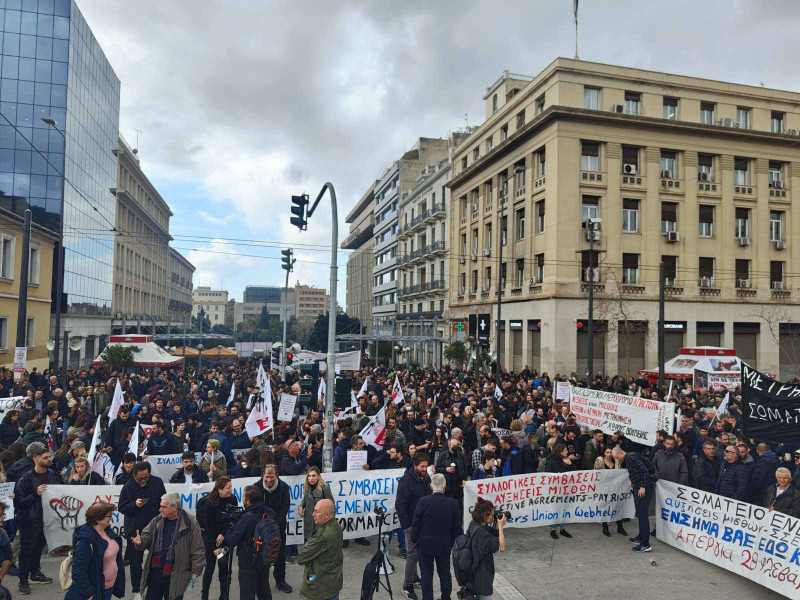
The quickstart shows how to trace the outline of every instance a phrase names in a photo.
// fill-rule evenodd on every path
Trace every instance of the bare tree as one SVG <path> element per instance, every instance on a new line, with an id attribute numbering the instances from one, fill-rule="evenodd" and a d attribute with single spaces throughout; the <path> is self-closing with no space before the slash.
<path id="1" fill-rule="evenodd" d="M 778 351 L 778 364 L 774 366 L 776 376 L 786 378 L 787 376 L 796 377 L 800 376 L 800 337 L 792 335 L 788 336 L 787 343 L 781 344 L 781 325 L 783 324 L 790 329 L 794 327 L 800 328 L 800 323 L 792 317 L 796 312 L 796 306 L 769 304 L 754 306 L 753 312 L 747 316 L 760 320 L 766 325 L 767 333 L 772 339 Z M 791 369 L 791 374 L 781 374 L 780 369 L 781 364 L 788 364 Z M 767 365 L 767 369 L 771 368 Z"/>

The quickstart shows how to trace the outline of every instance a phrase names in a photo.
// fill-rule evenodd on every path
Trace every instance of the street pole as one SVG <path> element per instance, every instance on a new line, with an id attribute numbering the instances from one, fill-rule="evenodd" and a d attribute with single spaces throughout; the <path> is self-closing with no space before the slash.
<path id="1" fill-rule="evenodd" d="M 589 374 L 590 383 L 593 372 L 593 300 L 594 293 L 593 289 L 594 283 L 594 254 L 593 250 L 594 244 L 594 234 L 592 219 L 587 219 L 586 225 L 589 232 L 590 251 L 589 258 L 589 279 L 588 302 L 588 338 L 587 361 L 587 370 Z"/>
<path id="2" fill-rule="evenodd" d="M 182 353 L 184 361 L 183 365 L 184 370 L 186 367 L 185 361 L 186 357 L 187 333 L 189 315 L 184 315 L 183 324 L 183 344 Z"/>
<path id="3" fill-rule="evenodd" d="M 506 191 L 506 201 L 501 203 L 501 208 L 498 232 L 499 249 L 498 256 L 498 274 L 497 297 L 497 316 L 496 339 L 496 350 L 495 354 L 497 363 L 498 373 L 501 368 L 500 361 L 500 333 L 501 329 L 502 291 L 502 274 L 503 236 L 503 222 L 505 207 L 508 195 L 508 191 Z M 507 176 L 504 183 L 508 181 Z M 508 236 L 506 227 L 506 238 Z"/>
<path id="4" fill-rule="evenodd" d="M 126 335 L 127 321 L 127 313 L 123 312 L 122 314 L 121 323 L 121 335 Z"/>
<path id="5" fill-rule="evenodd" d="M 141 335 L 142 319 L 142 317 L 141 313 L 137 313 L 137 335 Z"/>
<path id="6" fill-rule="evenodd" d="M 63 390 L 66 394 L 68 381 L 67 376 L 69 353 L 69 331 L 65 329 L 63 338 L 62 361 L 61 377 L 62 381 L 61 385 Z"/>
<path id="7" fill-rule="evenodd" d="M 167 317 L 167 339 L 166 346 L 170 348 L 171 342 L 171 315 L 170 313 Z"/>
<path id="8" fill-rule="evenodd" d="M 31 219 L 32 213 L 30 209 L 26 209 L 24 215 L 20 281 L 17 322 L 17 327 L 16 348 L 18 352 L 24 351 L 25 359 L 27 363 L 27 293 L 29 274 L 30 237 L 31 233 Z M 15 370 L 15 381 L 17 378 L 17 373 Z M 19 373 L 20 380 L 23 373 Z"/>
<path id="9" fill-rule="evenodd" d="M 659 263 L 659 310 L 658 333 L 658 359 L 659 369 L 658 382 L 659 394 L 663 393 L 664 384 L 665 348 L 664 332 L 665 314 L 664 300 L 665 292 L 665 266 L 663 262 Z"/>
<path id="10" fill-rule="evenodd" d="M 287 267 L 286 272 L 283 305 L 283 325 L 282 340 L 281 371 L 281 377 L 282 381 L 285 381 L 285 371 L 287 340 L 287 327 L 288 305 L 288 292 L 289 270 Z M 326 398 L 328 394 L 327 392 L 328 388 L 326 386 Z"/>
<path id="11" fill-rule="evenodd" d="M 199 319 L 199 335 L 200 341 L 198 351 L 198 371 L 202 368 L 202 358 L 201 353 L 202 355 L 203 344 L 202 342 L 203 338 L 202 333 L 203 335 L 203 330 L 204 314 L 203 317 Z"/>

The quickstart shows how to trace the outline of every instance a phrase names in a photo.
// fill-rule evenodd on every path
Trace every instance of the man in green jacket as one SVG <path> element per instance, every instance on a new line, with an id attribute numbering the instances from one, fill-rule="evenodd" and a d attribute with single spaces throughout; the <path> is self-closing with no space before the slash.
<path id="1" fill-rule="evenodd" d="M 343 568 L 342 529 L 334 515 L 334 502 L 324 498 L 316 503 L 313 513 L 313 517 L 318 529 L 299 552 L 296 560 L 298 564 L 304 565 L 304 576 L 300 592 L 302 597 L 312 600 L 338 600 L 338 595 L 343 586 Z"/>

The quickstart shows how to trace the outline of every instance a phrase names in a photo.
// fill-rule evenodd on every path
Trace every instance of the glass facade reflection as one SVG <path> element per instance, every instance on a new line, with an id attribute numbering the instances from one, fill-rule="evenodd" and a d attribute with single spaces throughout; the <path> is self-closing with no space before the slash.
<path id="1" fill-rule="evenodd" d="M 120 82 L 75 3 L 70 0 L 0 0 L 0 49 L 0 205 L 20 214 L 28 205 L 32 209 L 34 221 L 58 231 L 63 227 L 65 254 L 64 289 L 67 304 L 63 310 L 73 314 L 110 315 L 113 284 L 113 236 L 109 233 L 115 221 L 116 202 L 109 190 L 116 185 L 117 160 L 112 151 L 117 148 Z M 41 119 L 52 118 L 61 131 L 66 133 L 66 158 L 63 136 Z M 62 172 L 66 173 L 63 218 L 61 208 Z"/>

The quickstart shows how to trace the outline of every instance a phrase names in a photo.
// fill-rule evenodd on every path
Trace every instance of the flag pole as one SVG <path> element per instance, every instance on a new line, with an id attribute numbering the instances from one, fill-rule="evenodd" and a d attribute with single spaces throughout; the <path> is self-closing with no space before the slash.
<path id="1" fill-rule="evenodd" d="M 575 59 L 579 61 L 578 46 L 578 4 L 579 0 L 574 0 L 574 7 L 573 5 L 574 13 L 575 35 Z"/>

